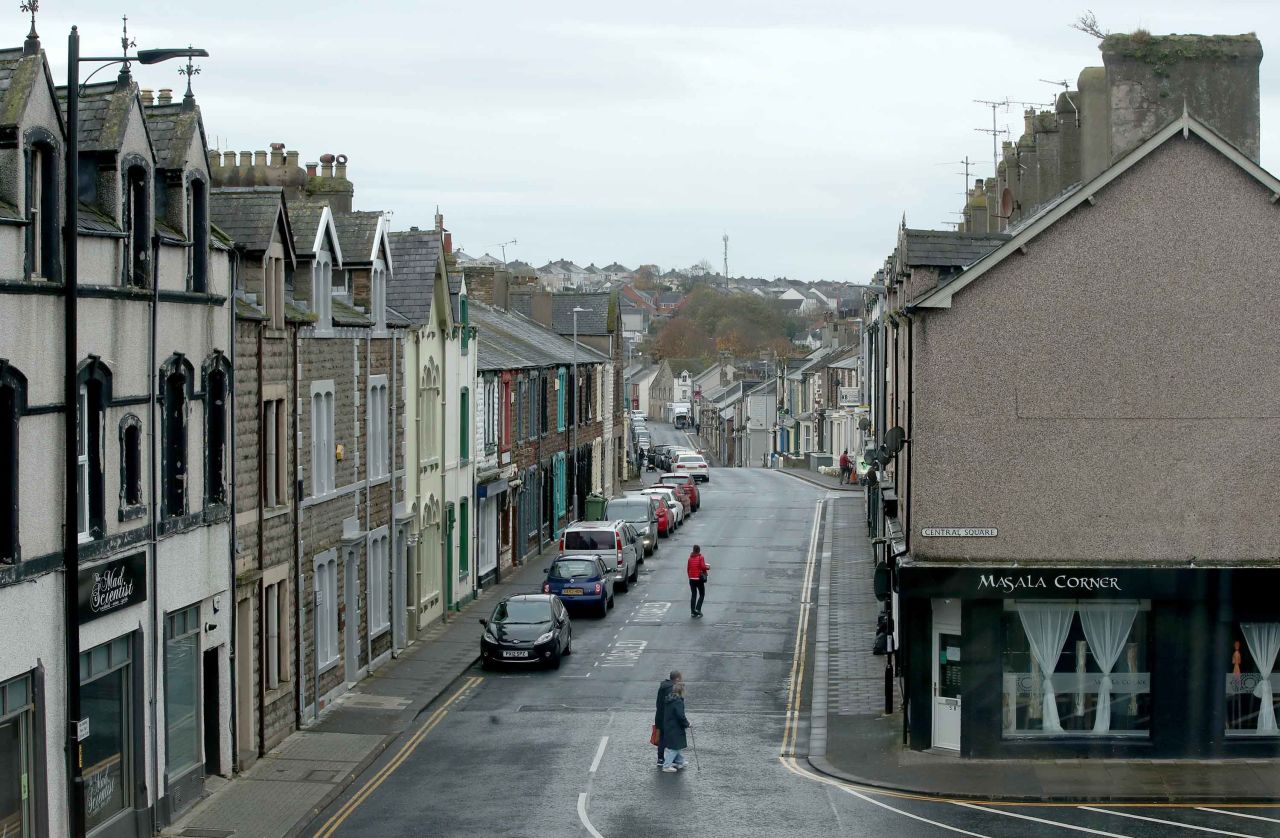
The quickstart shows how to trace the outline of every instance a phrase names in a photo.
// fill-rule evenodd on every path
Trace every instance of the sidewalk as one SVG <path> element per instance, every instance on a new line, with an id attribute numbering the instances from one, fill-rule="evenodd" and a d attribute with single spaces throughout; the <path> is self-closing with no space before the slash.
<path id="1" fill-rule="evenodd" d="M 231 780 L 209 779 L 210 795 L 160 834 L 168 836 L 219 836 L 223 838 L 270 838 L 296 834 L 320 811 L 341 794 L 418 716 L 479 658 L 479 632 L 476 617 L 485 613 L 497 599 L 510 593 L 540 589 L 545 557 L 545 553 L 529 559 L 523 566 L 505 571 L 502 582 L 482 590 L 476 599 L 448 617 L 449 623 L 435 625 L 396 658 L 353 686 L 309 727 L 295 733 L 242 774 Z"/>
<path id="2" fill-rule="evenodd" d="M 924 795 L 988 800 L 1077 803 L 1087 801 L 1128 802 L 1274 802 L 1280 798 L 1280 760 L 1124 760 L 1072 759 L 1005 760 L 976 759 L 911 750 L 903 746 L 902 698 L 894 692 L 895 714 L 883 715 L 885 658 L 871 655 L 878 604 L 873 597 L 873 568 L 860 497 L 839 497 L 828 504 L 827 535 L 819 581 L 814 671 L 812 687 L 809 762 L 818 772 L 861 785 Z"/>
<path id="3" fill-rule="evenodd" d="M 855 492 L 861 496 L 862 488 L 859 484 L 842 484 L 839 477 L 824 475 L 808 469 L 798 469 L 778 468 L 773 471 L 834 491 Z"/>

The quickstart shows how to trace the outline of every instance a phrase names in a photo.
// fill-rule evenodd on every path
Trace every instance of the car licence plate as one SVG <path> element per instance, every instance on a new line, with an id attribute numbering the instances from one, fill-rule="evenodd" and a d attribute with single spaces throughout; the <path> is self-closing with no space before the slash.
<path id="1" fill-rule="evenodd" d="M 527 658 L 529 655 L 529 651 L 517 650 L 504 650 L 501 655 L 505 658 Z"/>
<path id="2" fill-rule="evenodd" d="M 584 591 L 582 588 L 566 588 L 562 591 L 564 595 L 571 595 L 575 596 L 579 595 L 583 595 Z"/>

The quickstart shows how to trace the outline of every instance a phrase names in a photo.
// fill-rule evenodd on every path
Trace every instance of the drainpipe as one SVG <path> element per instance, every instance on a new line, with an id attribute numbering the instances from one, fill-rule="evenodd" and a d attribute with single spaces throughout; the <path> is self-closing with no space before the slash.
<path id="1" fill-rule="evenodd" d="M 444 327 L 438 327 L 442 337 L 441 370 L 438 389 L 441 411 L 438 433 L 440 442 L 439 455 L 441 478 L 441 514 L 439 523 L 442 569 L 442 593 L 446 598 L 442 610 L 442 623 L 447 624 L 449 612 L 453 607 L 452 597 L 453 587 L 448 559 L 450 551 L 445 548 L 446 539 L 451 539 L 451 531 L 446 525 L 448 501 L 447 437 L 448 415 L 447 383 L 448 361 L 448 345 L 451 334 L 445 332 Z M 445 295 L 446 305 L 451 305 L 446 281 Z"/>
<path id="2" fill-rule="evenodd" d="M 291 499 L 293 524 L 295 592 L 295 616 L 297 629 L 295 633 L 297 698 L 295 712 L 295 726 L 299 731 L 303 727 L 306 698 L 305 609 L 308 593 L 305 587 L 303 556 L 304 546 L 301 531 L 301 489 L 298 430 L 301 398 L 301 373 L 299 359 L 300 328 L 296 325 L 289 329 L 289 358 L 288 375 L 293 385 L 291 398 L 287 387 L 286 396 L 289 403 L 288 444 L 292 456 L 286 463 Z M 318 677 L 317 673 L 315 697 L 318 711 Z"/>
<path id="3" fill-rule="evenodd" d="M 150 727 L 149 745 L 155 779 L 155 801 L 158 802 L 164 789 L 162 781 L 163 770 L 159 763 L 158 742 L 158 719 L 159 669 L 163 655 L 163 622 L 158 603 L 158 537 L 159 505 L 155 502 L 156 486 L 156 459 L 153 440 L 151 463 L 153 500 L 150 518 L 150 534 L 152 562 L 152 572 L 148 574 L 153 654 L 150 676 L 151 694 L 148 699 L 148 711 Z M 157 367 L 158 305 L 159 301 L 159 235 L 153 235 L 151 243 L 152 286 L 150 320 L 150 372 L 154 384 L 149 397 L 152 404 L 152 433 L 154 437 L 156 423 L 154 407 L 160 382 Z"/>
<path id="4" fill-rule="evenodd" d="M 263 405 L 264 361 L 263 357 L 265 324 L 259 323 L 256 330 L 257 356 L 256 365 L 257 387 L 257 416 L 260 422 L 263 415 Z M 261 496 L 257 508 L 257 564 L 260 570 L 264 564 L 265 552 L 265 511 Z M 266 615 L 263 613 L 257 648 L 259 659 L 258 696 L 265 696 L 265 666 L 261 665 L 265 659 L 266 633 L 265 629 Z M 260 707 L 257 715 L 258 752 L 263 752 L 265 744 L 265 707 Z M 265 473 L 265 448 L 260 434 L 258 443 L 259 463 L 259 475 Z"/>
<path id="5" fill-rule="evenodd" d="M 390 416 L 387 437 L 391 519 L 389 523 L 389 568 L 391 572 L 388 593 L 388 608 L 391 620 L 392 647 L 393 657 L 402 647 L 398 646 L 396 611 L 404 612 L 403 597 L 397 602 L 394 582 L 397 575 L 396 568 L 400 564 L 399 541 L 399 530 L 396 520 L 396 452 L 393 440 L 397 438 L 398 418 L 397 402 L 398 396 L 398 338 L 391 336 L 392 362 L 389 371 L 389 387 Z M 404 564 L 404 576 L 407 576 L 407 552 Z M 407 577 L 403 580 L 407 587 Z"/>
<path id="6" fill-rule="evenodd" d="M 229 285 L 227 295 L 229 306 L 229 354 L 232 371 L 232 381 L 230 385 L 230 394 L 231 407 L 229 415 L 233 420 L 229 422 L 231 439 L 229 452 L 230 470 L 230 514 L 229 531 L 228 586 L 227 595 L 230 607 L 228 618 L 233 617 L 235 610 L 235 561 L 238 545 L 236 519 L 235 492 L 237 475 L 236 458 L 233 454 L 237 449 L 237 424 L 234 420 L 235 412 L 235 354 L 237 322 L 235 312 L 235 291 L 238 273 L 238 252 L 233 249 L 229 257 Z M 229 694 L 230 698 L 229 705 L 232 732 L 231 739 L 234 747 L 234 719 L 235 691 L 233 686 Z M 234 647 L 234 620 L 228 623 L 228 641 L 229 659 L 235 660 L 231 651 Z M 234 666 L 230 666 L 231 678 L 234 678 Z M 233 773 L 235 764 L 233 758 L 231 765 Z"/>
<path id="7" fill-rule="evenodd" d="M 363 467 L 365 508 L 364 512 L 366 539 L 365 551 L 366 573 L 366 628 L 365 633 L 367 672 L 372 670 L 373 660 L 371 631 L 372 623 L 371 603 L 368 594 L 371 586 L 370 573 L 371 568 L 368 535 L 373 528 L 371 500 L 370 496 L 372 488 L 370 477 L 371 451 L 364 451 L 359 459 L 359 465 Z M 372 332 L 373 326 L 365 331 L 365 372 L 363 390 L 357 383 L 357 395 L 364 397 L 360 400 L 365 409 L 365 437 L 368 441 L 372 419 L 370 411 L 369 384 L 371 380 L 372 364 L 371 356 L 372 346 Z M 373 274 L 371 270 L 370 277 L 371 286 L 373 281 Z M 373 313 L 371 300 L 369 312 Z M 356 424 L 360 423 L 357 412 Z M 355 575 L 358 582 L 358 567 Z M 357 598 L 359 596 L 357 583 Z M 357 620 L 357 632 L 359 627 Z"/>

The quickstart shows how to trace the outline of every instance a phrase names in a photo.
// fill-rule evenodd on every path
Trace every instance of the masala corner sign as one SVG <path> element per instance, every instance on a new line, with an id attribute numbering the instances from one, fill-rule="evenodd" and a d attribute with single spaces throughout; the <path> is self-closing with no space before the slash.
<path id="1" fill-rule="evenodd" d="M 998 537 L 998 528 L 968 527 L 927 527 L 921 529 L 921 536 L 926 537 L 979 538 Z"/>

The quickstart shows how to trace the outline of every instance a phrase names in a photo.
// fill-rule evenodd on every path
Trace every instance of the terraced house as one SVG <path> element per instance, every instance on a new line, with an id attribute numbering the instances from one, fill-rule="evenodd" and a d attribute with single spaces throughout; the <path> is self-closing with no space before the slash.
<path id="1" fill-rule="evenodd" d="M 78 400 L 63 402 L 64 285 L 62 240 L 65 132 L 62 105 L 34 28 L 25 46 L 0 53 L 0 441 L 0 660 L 0 834 L 67 835 L 67 793 L 63 754 L 68 679 L 75 684 L 89 731 L 82 744 L 86 823 L 93 836 L 148 835 L 199 796 L 205 775 L 231 770 L 230 714 L 231 542 L 231 253 L 210 234 L 205 135 L 192 90 L 178 103 L 165 90 L 157 101 L 138 88 L 126 63 L 115 81 L 84 86 L 80 104 L 79 259 Z M 63 520 L 63 421 L 68 409 L 77 413 L 76 472 L 80 505 L 73 520 Z M 63 624 L 63 526 L 78 532 L 80 598 L 74 626 Z M 79 660 L 65 660 L 65 631 L 79 632 Z"/>

